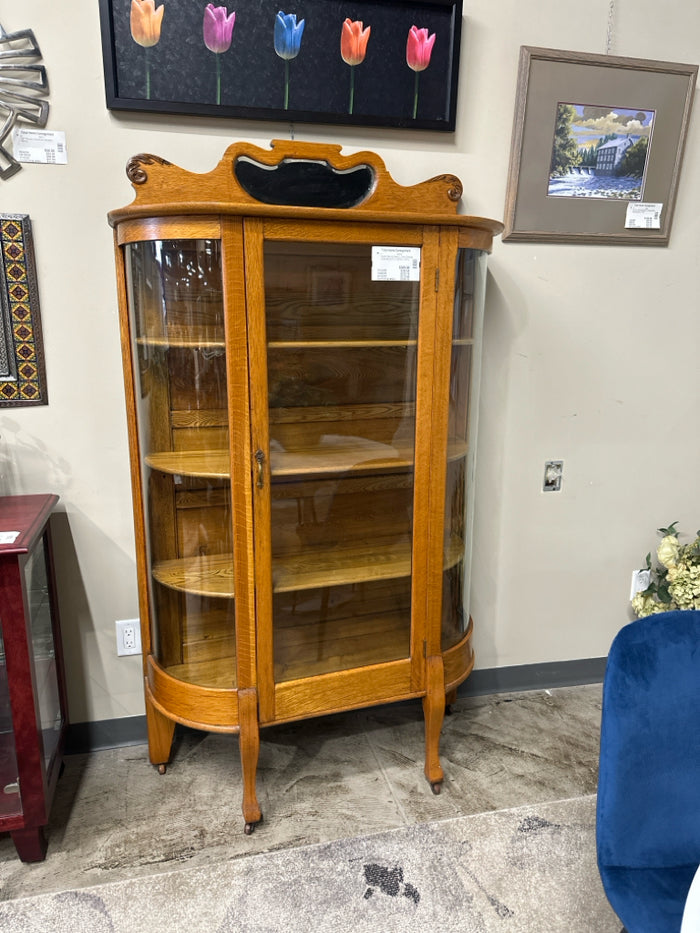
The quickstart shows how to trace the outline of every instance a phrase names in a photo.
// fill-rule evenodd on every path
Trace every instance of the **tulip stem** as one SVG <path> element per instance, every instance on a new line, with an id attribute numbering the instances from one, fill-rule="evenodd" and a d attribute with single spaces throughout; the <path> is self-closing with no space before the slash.
<path id="1" fill-rule="evenodd" d="M 215 54 L 217 66 L 217 92 L 216 101 L 217 105 L 221 105 L 221 69 L 220 54 Z"/>
<path id="2" fill-rule="evenodd" d="M 284 105 L 284 109 L 287 110 L 289 102 L 289 60 L 285 58 L 285 86 Z"/>
<path id="3" fill-rule="evenodd" d="M 418 103 L 419 80 L 420 72 L 416 71 L 415 73 L 414 94 L 413 119 L 416 119 L 417 115 Z"/>
<path id="4" fill-rule="evenodd" d="M 349 114 L 353 114 L 354 100 L 354 90 L 355 66 L 350 65 L 350 72 L 351 75 L 350 80 L 350 91 L 349 110 Z"/>
<path id="5" fill-rule="evenodd" d="M 145 65 L 146 87 L 146 99 L 150 100 L 151 95 L 150 84 L 150 71 L 149 50 L 148 46 L 145 50 Z"/>

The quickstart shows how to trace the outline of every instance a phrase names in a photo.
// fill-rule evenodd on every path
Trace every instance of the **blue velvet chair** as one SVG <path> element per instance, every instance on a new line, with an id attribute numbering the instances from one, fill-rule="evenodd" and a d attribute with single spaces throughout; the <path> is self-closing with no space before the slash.
<path id="1" fill-rule="evenodd" d="M 685 610 L 658 614 L 628 624 L 618 633 L 611 646 L 604 679 L 597 812 L 597 853 L 600 875 L 610 903 L 629 933 L 679 933 L 685 900 L 700 859 L 700 611 Z"/>

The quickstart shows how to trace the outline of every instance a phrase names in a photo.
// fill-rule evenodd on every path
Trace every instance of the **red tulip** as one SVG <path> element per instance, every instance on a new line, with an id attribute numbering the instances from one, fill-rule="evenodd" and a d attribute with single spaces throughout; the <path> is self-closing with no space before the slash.
<path id="1" fill-rule="evenodd" d="M 342 25 L 341 40 L 341 55 L 345 63 L 351 66 L 358 65 L 364 61 L 371 30 L 369 26 L 363 29 L 363 22 L 359 21 L 352 21 L 347 17 Z"/>
<path id="2" fill-rule="evenodd" d="M 427 28 L 418 29 L 414 24 L 411 28 L 408 34 L 406 53 L 406 60 L 409 67 L 416 72 L 424 71 L 429 66 L 433 46 L 436 38 L 436 33 L 429 36 Z"/>

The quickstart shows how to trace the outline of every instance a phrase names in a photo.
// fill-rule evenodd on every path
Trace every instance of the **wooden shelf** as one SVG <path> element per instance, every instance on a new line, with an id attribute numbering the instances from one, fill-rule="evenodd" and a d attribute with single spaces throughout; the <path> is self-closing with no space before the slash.
<path id="1" fill-rule="evenodd" d="M 153 337 L 143 336 L 137 338 L 137 344 L 143 346 L 147 346 L 164 349 L 175 348 L 185 348 L 200 349 L 219 348 L 224 351 L 226 346 L 224 339 L 212 339 L 203 336 L 199 338 L 194 335 L 190 337 Z"/>
<path id="2" fill-rule="evenodd" d="M 173 559 L 156 563 L 153 568 L 153 575 L 156 580 L 168 588 L 196 595 L 233 599 L 234 595 L 233 557 L 230 553 L 200 557 Z"/>
<path id="3" fill-rule="evenodd" d="M 147 455 L 144 460 L 148 466 L 163 473 L 202 478 L 230 478 L 230 458 L 227 450 L 184 450 L 180 451 L 166 451 Z"/>
<path id="4" fill-rule="evenodd" d="M 393 347 L 400 348 L 417 346 L 417 339 L 328 339 L 318 340 L 298 339 L 300 340 L 270 341 L 267 346 L 269 350 L 290 349 L 319 349 L 336 348 L 347 349 L 358 348 Z M 203 336 L 199 337 L 193 335 L 188 337 L 142 336 L 137 338 L 137 345 L 167 349 L 172 348 L 190 348 L 197 349 L 218 348 L 225 350 L 226 345 L 224 339 L 213 339 Z M 473 340 L 454 340 L 453 345 L 464 345 L 473 343 Z"/>
<path id="5" fill-rule="evenodd" d="M 273 639 L 275 652 L 274 678 L 277 683 L 408 658 L 410 651 L 410 611 L 402 613 L 383 613 L 325 622 L 321 621 L 292 627 L 275 627 Z M 165 667 L 167 673 L 180 680 L 200 686 L 222 689 L 236 688 L 236 657 L 233 651 L 230 656 L 207 660 L 191 661 Z"/>
<path id="6" fill-rule="evenodd" d="M 307 476 L 342 473 L 385 472 L 399 472 L 407 470 L 413 465 L 413 448 L 409 446 L 392 447 L 376 442 L 329 435 L 330 441 L 313 446 L 296 448 L 291 450 L 270 450 L 271 475 L 273 479 L 287 479 L 294 476 Z M 145 457 L 146 465 L 166 474 L 215 479 L 230 478 L 230 463 L 228 450 L 185 450 L 154 453 Z M 448 448 L 448 460 L 453 461 L 466 456 L 468 447 L 465 441 L 451 439 Z"/>
<path id="7" fill-rule="evenodd" d="M 417 339 L 406 339 L 402 340 L 390 339 L 341 339 L 307 340 L 300 339 L 288 341 L 270 341 L 267 349 L 313 349 L 336 348 L 349 349 L 358 348 L 393 347 L 401 348 L 406 347 L 417 347 Z"/>
<path id="8" fill-rule="evenodd" d="M 383 542 L 379 539 L 332 546 L 308 547 L 302 553 L 273 558 L 273 593 L 282 593 L 355 583 L 396 579 L 411 576 L 411 550 L 409 541 L 395 541 Z M 161 561 L 154 565 L 153 576 L 161 584 L 171 589 L 196 595 L 232 599 L 234 595 L 233 556 L 228 554 Z M 443 569 L 448 569 L 461 561 L 464 545 L 460 538 L 454 537 L 448 544 Z"/>
<path id="9" fill-rule="evenodd" d="M 379 613 L 291 627 L 274 627 L 275 682 L 294 680 L 344 670 L 408 658 L 410 654 L 410 610 L 401 613 L 397 612 Z"/>
<path id="10" fill-rule="evenodd" d="M 189 662 L 167 666 L 163 668 L 169 675 L 190 684 L 218 689 L 232 689 L 237 687 L 236 668 L 236 658 L 233 654 L 231 657 L 225 657 L 212 660 Z"/>

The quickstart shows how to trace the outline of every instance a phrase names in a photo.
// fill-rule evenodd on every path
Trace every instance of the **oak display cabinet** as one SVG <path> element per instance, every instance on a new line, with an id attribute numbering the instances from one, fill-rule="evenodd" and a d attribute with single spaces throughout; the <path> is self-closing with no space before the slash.
<path id="1" fill-rule="evenodd" d="M 501 223 L 457 214 L 462 184 L 449 174 L 407 188 L 396 184 L 374 152 L 343 156 L 339 146 L 274 141 L 268 150 L 241 142 L 228 147 L 218 167 L 206 174 L 193 174 L 152 155 L 135 155 L 126 169 L 136 193 L 133 203 L 108 215 L 114 230 L 131 459 L 150 760 L 164 772 L 176 722 L 205 730 L 239 733 L 246 833 L 262 818 L 254 786 L 262 726 L 410 698 L 422 698 L 425 720 L 425 775 L 436 793 L 443 779 L 438 747 L 445 706 L 473 668 L 472 625 L 468 610 L 474 446 L 486 258 Z"/>

